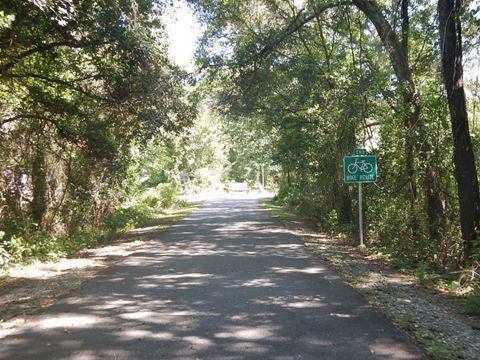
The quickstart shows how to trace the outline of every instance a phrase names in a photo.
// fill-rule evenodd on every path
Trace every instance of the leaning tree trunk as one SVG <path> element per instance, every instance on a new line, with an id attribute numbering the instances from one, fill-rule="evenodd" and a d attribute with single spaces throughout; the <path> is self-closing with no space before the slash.
<path id="1" fill-rule="evenodd" d="M 453 138 L 454 154 L 455 176 L 457 183 L 460 207 L 460 220 L 462 236 L 464 243 L 464 253 L 467 259 L 473 255 L 474 245 L 478 235 L 480 218 L 480 204 L 477 172 L 469 129 L 468 118 L 463 80 L 462 49 L 462 37 L 460 17 L 461 0 L 438 0 L 439 27 L 441 50 L 441 56 L 445 87 L 447 92 Z"/>

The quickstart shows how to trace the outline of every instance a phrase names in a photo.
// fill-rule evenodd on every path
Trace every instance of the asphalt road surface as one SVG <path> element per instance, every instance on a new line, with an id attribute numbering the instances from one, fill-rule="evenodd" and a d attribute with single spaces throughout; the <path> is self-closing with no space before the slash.
<path id="1" fill-rule="evenodd" d="M 34 317 L 16 334 L 0 341 L 0 359 L 166 359 L 171 360 L 266 359 L 425 359 L 424 355 L 408 337 L 398 330 L 380 313 L 375 310 L 355 291 L 345 284 L 320 260 L 274 219 L 253 198 L 213 200 L 148 243 L 121 263 L 109 269 L 42 314 Z"/>

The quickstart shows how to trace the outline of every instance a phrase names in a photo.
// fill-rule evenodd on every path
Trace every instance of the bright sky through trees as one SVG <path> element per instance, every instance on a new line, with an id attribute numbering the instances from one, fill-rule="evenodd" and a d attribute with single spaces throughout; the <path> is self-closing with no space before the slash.
<path id="1" fill-rule="evenodd" d="M 185 70 L 190 71 L 194 71 L 194 63 L 193 58 L 196 46 L 196 42 L 202 31 L 201 26 L 196 20 L 193 14 L 193 12 L 183 0 L 176 0 L 173 7 L 168 8 L 164 18 L 166 23 L 166 31 L 168 35 L 170 45 L 169 50 L 170 58 Z"/>

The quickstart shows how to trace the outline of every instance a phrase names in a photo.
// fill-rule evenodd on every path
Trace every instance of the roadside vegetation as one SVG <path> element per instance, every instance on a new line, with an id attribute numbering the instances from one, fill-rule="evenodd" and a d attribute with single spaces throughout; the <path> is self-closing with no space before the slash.
<path id="1" fill-rule="evenodd" d="M 168 149 L 164 134 L 173 134 L 190 125 L 195 114 L 195 103 L 188 99 L 184 84 L 189 79 L 168 60 L 160 17 L 162 9 L 149 1 L 127 2 L 107 2 L 5 1 L 0 8 L 0 127 L 0 227 L 1 231 L 0 266 L 39 259 L 44 260 L 66 255 L 103 241 L 115 232 L 142 224 L 152 216 L 177 204 L 177 187 L 174 176 L 165 176 L 147 184 L 135 172 L 139 158 L 147 154 L 146 144 L 155 144 L 162 149 Z"/>
<path id="2" fill-rule="evenodd" d="M 0 269 L 35 260 L 48 260 L 66 256 L 115 238 L 117 234 L 162 218 L 184 205 L 183 196 L 203 188 L 223 187 L 225 165 L 223 140 L 213 118 L 204 110 L 205 106 L 195 88 L 195 78 L 172 63 L 168 56 L 168 47 L 162 17 L 170 3 L 144 0 L 123 2 L 109 1 L 13 1 L 3 1 L 0 8 Z"/>

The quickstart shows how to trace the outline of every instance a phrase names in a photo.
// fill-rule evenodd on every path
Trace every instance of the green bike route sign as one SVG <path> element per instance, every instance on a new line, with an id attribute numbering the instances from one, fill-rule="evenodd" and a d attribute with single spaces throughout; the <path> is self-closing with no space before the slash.
<path id="1" fill-rule="evenodd" d="M 377 181 L 377 161 L 376 156 L 346 156 L 343 158 L 344 172 L 344 183 L 371 183 Z"/>

